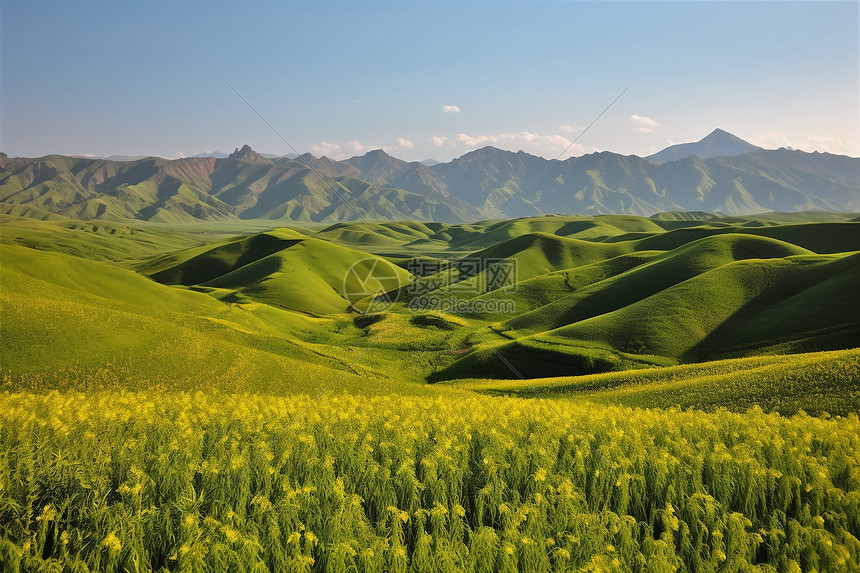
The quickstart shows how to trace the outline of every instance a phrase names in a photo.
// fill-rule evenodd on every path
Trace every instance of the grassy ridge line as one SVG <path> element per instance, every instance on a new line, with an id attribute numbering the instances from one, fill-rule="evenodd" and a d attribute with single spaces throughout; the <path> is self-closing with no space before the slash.
<path id="1" fill-rule="evenodd" d="M 575 291 L 581 291 L 588 287 L 624 273 L 635 267 L 643 265 L 664 254 L 662 251 L 640 251 L 569 269 L 554 271 L 518 282 L 515 291 L 496 290 L 474 297 L 475 301 L 486 301 L 504 299 L 514 301 L 517 312 L 523 315 L 539 308 L 546 307 L 570 295 Z M 483 313 L 482 318 L 503 321 L 511 317 L 507 312 Z"/>
<path id="2" fill-rule="evenodd" d="M 485 571 L 674 571 L 684 567 L 704 573 L 731 571 L 855 571 L 860 565 L 860 426 L 856 414 L 844 419 L 788 418 L 755 410 L 743 414 L 649 410 L 476 396 L 431 398 L 332 396 L 327 397 L 110 391 L 91 393 L 0 393 L 0 451 L 6 471 L 0 473 L 0 557 L 11 570 L 180 571 L 332 572 L 365 571 Z"/>
<path id="3" fill-rule="evenodd" d="M 476 294 L 485 291 L 481 286 L 490 283 L 487 278 L 489 271 L 485 269 L 475 273 L 468 261 L 507 261 L 516 265 L 516 277 L 519 282 L 560 270 L 588 265 L 601 262 L 627 254 L 633 249 L 627 245 L 607 245 L 552 235 L 547 233 L 532 232 L 465 256 L 465 261 L 453 261 L 449 266 L 437 273 L 418 279 L 412 288 L 419 292 L 424 292 L 431 288 L 432 294 L 442 297 L 448 297 L 456 293 L 451 289 L 468 289 Z"/>
<path id="4" fill-rule="evenodd" d="M 391 279 L 389 288 L 408 283 L 412 277 L 407 271 L 368 253 L 307 236 L 289 229 L 276 229 L 271 231 L 222 243 L 209 250 L 192 249 L 153 263 L 147 269 L 153 279 L 165 284 L 208 287 L 225 291 L 219 295 L 232 302 L 251 300 L 282 308 L 318 315 L 345 314 L 351 301 L 347 295 L 375 289 L 374 284 L 363 285 L 359 282 L 374 265 L 380 264 L 383 271 L 397 276 Z"/>
<path id="5" fill-rule="evenodd" d="M 362 248 L 402 246 L 416 250 L 440 251 L 467 248 L 471 250 L 486 248 L 531 233 L 542 233 L 564 238 L 607 243 L 642 241 L 641 249 L 669 250 L 698 239 L 730 233 L 738 233 L 777 239 L 820 253 L 828 253 L 860 249 L 860 227 L 852 214 L 826 213 L 770 214 L 756 216 L 703 218 L 672 221 L 641 217 L 608 215 L 595 216 L 559 215 L 544 217 L 527 217 L 496 222 L 483 221 L 467 224 L 426 223 L 406 221 L 371 223 L 370 228 L 364 223 L 337 223 L 318 232 L 317 237 Z M 288 227 L 297 228 L 291 222 Z"/>
<path id="6" fill-rule="evenodd" d="M 853 285 L 860 284 L 860 269 L 855 262 L 859 254 L 839 255 L 798 255 L 777 259 L 751 259 L 731 262 L 693 276 L 648 296 L 654 281 L 646 281 L 637 288 L 624 289 L 641 273 L 648 274 L 651 263 L 633 268 L 616 281 L 607 278 L 608 285 L 623 287 L 615 290 L 632 298 L 645 297 L 629 304 L 619 295 L 606 297 L 604 303 L 622 305 L 616 310 L 587 304 L 587 296 L 567 307 L 568 302 L 550 303 L 549 309 L 567 308 L 567 314 L 558 316 L 543 308 L 512 319 L 507 325 L 524 324 L 529 318 L 542 313 L 559 322 L 574 320 L 572 324 L 517 338 L 495 348 L 495 352 L 472 352 L 432 376 L 434 380 L 495 377 L 510 378 L 516 376 L 496 355 L 501 355 L 524 376 L 530 378 L 603 372 L 631 367 L 624 354 L 656 356 L 671 360 L 694 362 L 730 351 L 735 347 L 756 343 L 765 347 L 771 341 L 790 337 L 799 341 L 798 348 L 811 344 L 815 350 L 858 346 L 857 329 L 849 328 L 839 340 L 823 337 L 817 349 L 809 333 L 860 324 L 860 309 L 852 297 Z M 605 290 L 597 283 L 582 290 L 600 299 Z M 576 314 L 601 313 L 577 321 Z M 671 283 L 674 277 L 668 276 L 660 280 Z M 552 353 L 553 344 L 559 352 Z"/>
<path id="7" fill-rule="evenodd" d="M 843 274 L 848 275 L 848 282 L 857 284 L 856 256 L 799 256 L 773 260 L 748 260 L 731 263 L 701 274 L 620 309 L 553 330 L 536 336 L 545 340 L 602 340 L 617 348 L 641 347 L 638 352 L 690 360 L 701 358 L 698 352 L 704 342 L 718 349 L 725 344 L 718 335 L 732 336 L 729 322 L 746 329 L 758 321 L 767 321 L 767 328 L 759 326 L 760 335 L 766 340 L 793 333 L 801 336 L 807 330 L 817 330 L 829 324 L 855 321 L 859 318 L 856 304 L 840 295 L 844 280 L 833 280 Z M 809 288 L 827 296 L 825 304 L 816 305 L 817 315 L 796 304 L 797 297 Z M 788 302 L 779 308 L 789 316 L 773 317 L 774 308 L 782 302 Z"/>
<path id="8" fill-rule="evenodd" d="M 529 232 L 480 251 L 481 255 L 518 261 L 523 289 L 516 293 L 520 315 L 505 325 L 519 328 L 498 332 L 508 338 L 539 333 L 538 339 L 517 339 L 518 369 L 529 377 L 616 369 L 720 356 L 739 348 L 751 353 L 757 343 L 792 351 L 846 347 L 858 334 L 849 324 L 858 310 L 850 294 L 858 282 L 857 268 L 830 273 L 837 265 L 827 265 L 827 272 L 792 274 L 784 268 L 800 254 L 817 261 L 807 250 L 775 239 L 729 232 L 738 228 L 732 225 L 687 230 L 721 231 L 668 252 L 638 250 L 645 240 L 605 243 L 569 238 L 611 223 L 617 231 L 646 233 L 690 221 L 658 223 L 637 217 L 549 217 L 469 225 L 469 233 L 485 231 L 485 235 Z M 137 268 L 167 283 L 187 285 L 216 299 L 218 304 L 201 309 L 194 320 L 208 331 L 217 328 L 234 343 L 290 356 L 349 356 L 345 347 L 382 345 L 386 351 L 373 358 L 373 370 L 398 371 L 382 364 L 398 352 L 423 352 L 407 338 L 425 338 L 433 325 L 390 319 L 372 327 L 352 327 L 341 292 L 346 269 L 360 257 L 374 260 L 370 254 L 311 237 L 291 229 L 279 229 L 178 252 Z M 59 298 L 91 304 L 115 304 L 119 309 L 150 287 L 141 280 L 124 285 L 100 267 L 87 274 L 60 272 L 40 278 L 69 288 Z M 442 325 L 457 332 L 445 342 L 432 330 L 429 352 L 409 366 L 410 373 L 424 367 L 437 378 L 464 377 L 470 364 L 489 353 L 451 353 L 448 361 L 439 354 L 455 345 L 458 351 L 480 342 L 476 337 L 467 341 L 464 332 L 487 326 L 481 322 L 494 316 L 476 316 L 467 325 Z M 431 223 L 387 223 L 374 225 L 398 242 L 457 227 Z M 150 292 L 138 306 L 133 312 L 149 318 L 166 304 Z M 115 348 L 116 329 L 98 335 L 92 323 L 82 329 L 107 343 L 101 346 L 92 344 L 96 354 Z M 471 375 L 512 375 L 473 363 Z M 328 317 L 319 321 L 292 312 L 276 316 L 279 308 Z M 69 236 L 99 235 L 92 226 L 90 231 L 68 228 Z M 60 340 L 62 329 L 46 320 L 45 328 Z M 769 257 L 782 258 L 740 265 L 732 261 Z M 330 232 L 354 232 L 354 225 L 335 225 Z M 786 286 L 775 288 L 770 283 L 781 275 Z M 794 225 L 796 229 L 826 228 L 819 225 Z M 45 363 L 56 364 L 56 358 L 45 352 Z M 241 321 L 259 320 L 266 319 L 250 328 Z M 131 335 L 141 349 L 145 345 L 142 337 Z M 853 233 L 846 223 L 839 236 Z M 124 315 L 119 321 L 129 325 L 133 319 Z M 479 298 L 508 295 L 491 292 Z M 677 334 L 681 322 L 688 335 Z M 103 295 L 101 301 L 91 300 L 91 294 Z M 227 309 L 234 313 L 228 317 L 218 315 Z M 31 265 L 30 273 L 37 277 L 39 270 Z M 821 262 L 840 256 L 820 256 Z M 853 266 L 852 258 L 839 264 Z M 62 282 L 74 275 L 74 284 Z M 72 316 L 69 333 L 76 329 Z M 409 280 L 404 270 L 400 282 Z"/>
<path id="9" fill-rule="evenodd" d="M 742 226 L 718 226 L 711 224 L 674 230 L 641 240 L 639 244 L 642 249 L 670 250 L 706 236 L 716 236 L 729 233 L 741 233 L 775 239 L 822 254 L 826 254 L 860 250 L 860 222 L 835 222 L 803 223 L 760 227 Z"/>
<path id="10" fill-rule="evenodd" d="M 724 408 L 742 411 L 754 405 L 788 414 L 802 410 L 814 414 L 846 415 L 860 411 L 860 348 L 848 350 L 810 353 L 782 356 L 761 356 L 685 365 L 580 376 L 521 380 L 460 380 L 446 383 L 458 388 L 490 394 L 529 397 L 558 397 L 648 408 L 678 406 L 709 410 Z"/>
<path id="11" fill-rule="evenodd" d="M 813 255 L 809 251 L 781 241 L 737 234 L 705 237 L 663 253 L 630 269 L 618 269 L 622 271 L 591 284 L 573 285 L 573 291 L 546 305 L 506 320 L 504 327 L 517 333 L 528 334 L 555 329 L 617 310 L 640 301 L 701 274 L 740 260 L 781 258 L 796 255 Z M 578 268 L 568 270 L 570 275 L 577 276 L 582 271 Z"/>

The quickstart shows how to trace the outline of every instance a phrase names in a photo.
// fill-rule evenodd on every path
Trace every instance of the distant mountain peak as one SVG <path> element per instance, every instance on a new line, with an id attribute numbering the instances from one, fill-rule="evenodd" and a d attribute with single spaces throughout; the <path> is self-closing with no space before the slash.
<path id="1" fill-rule="evenodd" d="M 235 159 L 248 162 L 257 163 L 271 163 L 271 161 L 254 151 L 249 145 L 245 144 L 241 149 L 236 148 L 234 152 L 229 155 L 229 159 Z"/>
<path id="2" fill-rule="evenodd" d="M 218 151 L 205 151 L 191 156 L 189 157 L 196 158 L 205 158 L 209 157 L 220 158 L 227 158 L 228 154 Z"/>
<path id="3" fill-rule="evenodd" d="M 376 149 L 366 152 L 364 155 L 352 157 L 342 162 L 358 170 L 364 179 L 375 184 L 387 184 L 399 175 L 410 169 L 410 165 L 406 162 L 390 155 L 382 149 Z"/>
<path id="4" fill-rule="evenodd" d="M 681 160 L 695 155 L 701 159 L 707 159 L 717 157 L 732 157 L 763 149 L 717 127 L 709 134 L 697 142 L 672 145 L 655 154 L 649 156 L 645 158 L 658 163 Z"/>
<path id="5" fill-rule="evenodd" d="M 726 131 L 719 128 L 716 128 L 709 134 L 697 143 L 705 143 L 712 142 L 710 143 L 725 141 L 741 144 L 752 147 L 757 147 Z"/>

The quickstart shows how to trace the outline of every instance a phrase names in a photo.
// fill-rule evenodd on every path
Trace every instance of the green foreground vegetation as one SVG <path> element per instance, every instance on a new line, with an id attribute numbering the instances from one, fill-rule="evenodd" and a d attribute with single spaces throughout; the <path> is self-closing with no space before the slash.
<path id="1" fill-rule="evenodd" d="M 0 218 L 0 571 L 855 571 L 860 569 L 860 309 L 860 223 L 853 214 L 772 214 L 749 218 L 666 212 L 654 218 L 554 216 L 458 225 L 422 222 L 309 224 L 273 229 L 270 222 L 188 224 L 182 226 Z M 364 314 L 374 301 L 353 296 L 363 285 L 353 272 L 385 268 L 393 278 L 377 281 L 397 302 Z M 468 260 L 502 261 L 516 266 L 515 288 L 492 286 L 491 269 L 468 267 Z M 475 312 L 413 307 L 422 298 L 466 301 Z"/>
<path id="2" fill-rule="evenodd" d="M 0 478 L 0 557 L 8 570 L 131 571 L 753 571 L 855 571 L 860 561 L 860 460 L 860 424 L 856 414 L 844 419 L 788 418 L 755 410 L 742 414 L 648 410 L 460 395 L 434 398 L 328 396 L 324 398 L 114 391 L 95 393 L 6 394 L 0 398 L 0 436 L 5 470 Z"/>

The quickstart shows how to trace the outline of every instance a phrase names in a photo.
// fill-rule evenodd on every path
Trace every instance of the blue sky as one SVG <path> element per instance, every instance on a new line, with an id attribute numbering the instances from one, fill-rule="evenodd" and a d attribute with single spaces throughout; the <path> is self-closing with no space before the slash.
<path id="1" fill-rule="evenodd" d="M 262 152 L 282 154 L 292 151 L 227 86 L 228 81 L 298 150 L 342 159 L 378 147 L 406 160 L 449 159 L 486 144 L 555 158 L 631 81 L 636 83 L 564 156 L 603 150 L 646 156 L 672 143 L 698 140 L 718 126 L 765 148 L 785 146 L 860 156 L 858 2 L 787 2 L 309 2 L 305 3 L 180 1 L 16 2 L 1 0 L 0 17 L 0 150 L 16 156 L 40 156 L 48 153 L 154 155 L 173 157 L 213 150 L 227 151 L 246 143 Z"/>

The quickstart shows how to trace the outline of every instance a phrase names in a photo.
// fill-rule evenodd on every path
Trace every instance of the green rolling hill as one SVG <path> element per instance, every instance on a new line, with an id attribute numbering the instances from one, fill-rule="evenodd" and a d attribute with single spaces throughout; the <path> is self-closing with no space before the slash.
<path id="1" fill-rule="evenodd" d="M 857 255 L 850 257 L 794 257 L 777 261 L 751 260 L 732 263 L 704 273 L 623 308 L 550 331 L 542 340 L 583 340 L 604 342 L 613 348 L 692 361 L 732 350 L 731 341 L 740 339 L 748 344 L 761 344 L 792 337 L 804 337 L 817 330 L 844 325 L 860 326 L 860 311 L 855 303 L 840 294 L 842 286 L 858 283 Z M 821 306 L 805 307 L 802 302 L 819 296 L 824 297 L 827 312 L 823 314 Z M 738 335 L 735 330 L 754 329 L 758 337 Z M 848 342 L 852 345 L 860 343 L 855 334 Z M 711 347 L 710 353 L 702 355 L 707 347 Z"/>
<path id="2" fill-rule="evenodd" d="M 519 264 L 521 279 L 513 293 L 504 289 L 476 295 L 470 302 L 515 302 L 515 312 L 497 304 L 498 312 L 481 313 L 482 318 L 496 322 L 472 338 L 474 350 L 431 376 L 432 380 L 480 377 L 518 378 L 595 372 L 765 352 L 792 352 L 846 348 L 860 345 L 860 309 L 851 295 L 860 285 L 855 223 L 832 224 L 830 239 L 824 240 L 827 223 L 767 227 L 773 234 L 817 247 L 825 254 L 761 234 L 763 227 L 713 227 L 709 224 L 655 234 L 635 240 L 592 244 L 574 260 L 560 245 L 574 246 L 575 240 L 530 234 L 481 252 L 501 255 Z M 443 298 L 452 296 L 452 288 L 444 285 L 434 293 Z M 834 253 L 842 243 L 846 252 Z"/>
<path id="3" fill-rule="evenodd" d="M 0 287 L 2 291 L 2 371 L 8 387 L 61 387 L 65 384 L 189 387 L 202 382 L 221 389 L 294 390 L 333 384 L 361 391 L 431 392 L 424 382 L 474 381 L 454 385 L 519 392 L 532 380 L 607 372 L 647 378 L 707 360 L 726 360 L 727 377 L 736 358 L 823 353 L 860 346 L 860 312 L 852 294 L 860 288 L 860 229 L 851 214 L 767 215 L 760 218 L 674 212 L 651 218 L 625 216 L 552 216 L 460 224 L 412 221 L 364 223 L 302 224 L 237 235 L 235 222 L 165 226 L 151 223 L 35 221 L 7 216 L 0 222 Z M 494 289 L 487 270 L 466 265 L 477 260 L 516 265 L 516 283 Z M 370 313 L 366 294 L 380 289 L 403 295 L 392 305 Z M 460 309 L 415 306 L 414 288 L 436 301 L 457 300 L 468 304 Z M 357 277 L 383 269 L 391 273 L 362 284 Z M 687 405 L 723 404 L 708 393 L 709 399 L 688 398 Z M 626 399 L 649 403 L 638 390 L 623 390 Z M 650 385 L 649 392 L 671 402 L 671 394 Z M 775 380 L 787 380 L 788 367 L 771 371 Z M 609 387 L 593 392 L 623 392 Z"/>
<path id="4" fill-rule="evenodd" d="M 290 229 L 279 229 L 224 243 L 203 252 L 196 249 L 173 256 L 169 262 L 161 261 L 146 270 L 154 280 L 164 283 L 194 287 L 235 302 L 246 299 L 279 307 L 318 315 L 346 313 L 350 304 L 360 300 L 349 295 L 360 292 L 363 287 L 357 281 L 377 263 L 393 273 L 391 285 L 375 284 L 367 287 L 369 291 L 388 290 L 410 282 L 411 277 L 408 272 L 378 257 L 319 239 L 312 238 Z M 354 265 L 358 273 L 349 272 Z"/>
<path id="5" fill-rule="evenodd" d="M 3 265 L 0 295 L 2 302 L 2 350 L 0 356 L 4 374 L 20 388 L 93 388 L 119 386 L 135 388 L 158 386 L 175 389 L 205 387 L 237 391 L 311 387 L 343 376 L 358 383 L 354 373 L 341 373 L 343 357 L 324 355 L 296 338 L 321 328 L 307 317 L 261 305 L 227 305 L 205 294 L 160 285 L 132 271 L 57 253 L 36 252 L 27 248 L 3 245 L 0 249 Z"/>
<path id="6" fill-rule="evenodd" d="M 598 282 L 575 289 L 545 306 L 508 320 L 504 326 L 508 329 L 525 333 L 532 333 L 556 328 L 620 309 L 701 274 L 735 261 L 747 259 L 772 259 L 802 254 L 813 254 L 809 251 L 784 242 L 745 235 L 736 234 L 708 237 L 697 240 L 676 249 L 664 252 L 647 262 Z M 578 269 L 571 269 L 568 273 L 578 276 Z"/>

